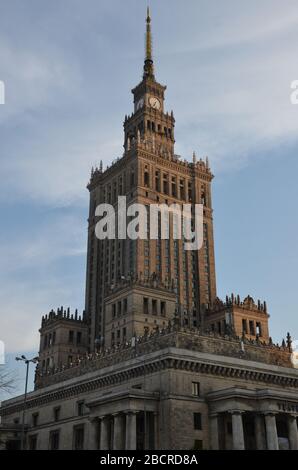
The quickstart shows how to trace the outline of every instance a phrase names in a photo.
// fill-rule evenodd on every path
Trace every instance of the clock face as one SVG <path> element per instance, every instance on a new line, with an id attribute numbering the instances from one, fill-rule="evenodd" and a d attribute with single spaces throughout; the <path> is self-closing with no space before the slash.
<path id="1" fill-rule="evenodd" d="M 155 97 L 150 97 L 149 100 L 149 105 L 153 108 L 159 110 L 161 109 L 161 104 L 159 100 Z"/>
<path id="2" fill-rule="evenodd" d="M 144 99 L 142 98 L 137 102 L 136 109 L 138 110 L 142 108 L 144 104 Z"/>

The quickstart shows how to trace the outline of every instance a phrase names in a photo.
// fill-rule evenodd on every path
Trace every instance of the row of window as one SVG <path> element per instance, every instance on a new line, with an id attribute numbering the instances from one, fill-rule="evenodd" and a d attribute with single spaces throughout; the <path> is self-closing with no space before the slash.
<path id="1" fill-rule="evenodd" d="M 164 173 L 160 170 L 155 170 L 155 177 L 154 186 L 151 180 L 148 168 L 145 167 L 143 176 L 143 180 L 144 186 L 150 188 L 150 187 L 160 193 L 184 200 L 189 199 L 187 200 L 191 201 L 193 197 L 193 189 L 191 181 L 187 182 L 187 181 L 181 178 Z M 201 199 L 203 204 L 205 200 L 205 192 L 203 190 Z"/>
<path id="2" fill-rule="evenodd" d="M 56 341 L 56 333 L 55 331 L 53 332 L 45 335 L 44 338 L 43 344 L 43 348 L 46 349 L 55 345 Z M 77 343 L 75 344 L 80 345 L 82 340 L 82 334 L 79 330 L 75 335 L 75 331 L 71 330 L 68 333 L 68 343 L 72 344 Z"/>
<path id="3" fill-rule="evenodd" d="M 154 182 L 152 180 L 148 166 L 146 164 L 143 174 L 143 183 L 145 187 L 151 188 L 156 191 L 185 201 L 192 201 L 193 197 L 193 187 L 192 182 L 163 172 L 159 169 L 155 171 Z M 108 184 L 103 188 L 102 201 L 112 204 L 117 202 L 117 197 L 126 193 L 126 190 L 123 177 L 119 175 L 118 180 L 114 180 L 112 184 Z M 203 186 L 200 193 L 200 201 L 204 206 L 208 206 L 207 187 Z M 135 170 L 131 168 L 129 178 L 129 189 L 133 188 L 136 185 Z M 94 211 L 93 209 L 92 215 L 94 215 Z"/>
<path id="4" fill-rule="evenodd" d="M 122 338 L 121 337 L 121 330 L 119 329 L 115 332 L 116 331 L 112 331 L 111 336 L 111 342 L 112 348 L 116 343 L 119 344 L 120 344 L 122 339 L 122 341 L 123 342 L 127 341 L 126 340 L 126 338 L 127 332 L 126 327 L 122 328 Z"/>
<path id="5" fill-rule="evenodd" d="M 128 306 L 128 301 L 126 297 L 125 299 L 121 300 L 116 303 L 112 304 L 112 318 L 120 317 L 121 315 L 125 315 L 127 314 Z"/>
<path id="6" fill-rule="evenodd" d="M 252 320 L 242 319 L 242 334 L 246 335 L 257 336 L 262 337 L 262 327 L 261 322 L 254 322 L 254 320 Z M 226 330 L 227 323 L 225 319 L 221 321 L 216 322 L 218 323 L 212 323 L 211 326 L 211 330 L 220 334 L 224 334 Z"/>
<path id="7" fill-rule="evenodd" d="M 78 425 L 73 427 L 73 450 L 83 450 L 84 448 L 85 434 L 85 430 L 84 425 Z M 60 446 L 60 439 L 61 429 L 50 431 L 49 436 L 49 450 L 59 450 Z M 38 442 L 38 437 L 35 433 L 35 435 L 30 435 L 28 441 L 28 446 L 29 450 L 37 450 Z"/>
<path id="8" fill-rule="evenodd" d="M 60 421 L 63 417 L 62 415 L 61 417 L 61 406 L 57 406 L 53 408 L 53 421 L 56 422 Z M 77 416 L 83 416 L 85 413 L 85 403 L 83 400 L 77 402 Z M 32 427 L 37 427 L 39 424 L 39 413 L 37 412 L 32 414 Z"/>
<path id="9" fill-rule="evenodd" d="M 102 201 L 111 204 L 117 202 L 117 195 L 125 195 L 127 187 L 130 189 L 135 186 L 135 172 L 134 167 L 130 169 L 129 177 L 125 174 L 118 177 L 118 180 L 114 180 L 112 184 L 109 184 L 103 187 L 102 194 Z M 95 213 L 93 212 L 92 216 Z"/>
<path id="10" fill-rule="evenodd" d="M 77 425 L 73 427 L 73 450 L 84 450 L 85 440 L 85 425 Z M 49 450 L 60 450 L 60 442 L 61 430 L 57 429 L 49 432 Z M 193 413 L 193 420 L 194 430 L 202 430 L 202 418 L 201 413 Z M 35 433 L 35 435 L 30 435 L 28 445 L 29 450 L 37 450 L 38 444 L 38 437 Z M 200 450 L 203 448 L 203 444 L 201 440 L 194 440 L 194 447 L 196 450 Z"/>
<path id="11" fill-rule="evenodd" d="M 173 134 L 172 128 L 166 127 L 159 123 L 158 124 L 153 121 L 149 120 L 147 120 L 147 130 L 150 132 L 156 132 L 161 135 L 163 135 L 169 138 L 171 138 Z M 127 133 L 126 140 L 126 142 L 129 138 L 131 141 L 135 140 L 137 136 L 141 134 L 143 135 L 145 129 L 146 121 L 141 121 L 138 125 L 134 127 L 130 127 L 129 133 Z"/>
<path id="12" fill-rule="evenodd" d="M 242 319 L 242 333 L 246 335 L 247 334 L 248 334 L 252 336 L 258 335 L 256 336 L 262 337 L 262 327 L 261 322 L 255 322 L 252 320 Z"/>
<path id="13" fill-rule="evenodd" d="M 166 303 L 167 302 L 163 301 L 157 302 L 159 301 L 155 299 L 151 299 L 151 303 L 149 298 L 145 297 L 143 299 L 143 312 L 146 316 L 150 314 L 155 315 L 166 316 Z M 151 306 L 151 312 L 150 309 L 150 304 Z"/>

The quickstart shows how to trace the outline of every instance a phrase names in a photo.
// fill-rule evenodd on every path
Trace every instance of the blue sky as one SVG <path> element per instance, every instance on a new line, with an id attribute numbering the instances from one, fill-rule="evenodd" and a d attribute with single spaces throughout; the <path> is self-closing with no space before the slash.
<path id="1" fill-rule="evenodd" d="M 132 96 L 130 91 L 141 79 L 143 61 L 146 2 L 142 0 L 51 0 L 1 0 L 0 31 L 0 79 L 6 84 L 6 104 L 0 106 L 0 222 L 0 338 L 5 341 L 10 367 L 15 368 L 13 356 L 25 351 L 34 355 L 38 349 L 38 331 L 41 315 L 60 305 L 83 309 L 84 300 L 88 194 L 86 187 L 91 167 L 102 159 L 106 164 L 122 154 L 124 116 L 132 111 Z M 298 107 L 290 103 L 290 83 L 297 78 L 298 8 L 296 0 L 253 0 L 249 2 L 208 0 L 151 0 L 150 4 L 153 18 L 154 55 L 157 80 L 167 85 L 166 108 L 174 111 L 176 122 L 176 152 L 189 160 L 194 149 L 202 157 L 208 155 L 215 177 L 213 191 L 218 295 L 222 297 L 232 292 L 267 300 L 271 317 L 271 334 L 278 342 L 289 331 L 298 339 L 297 310 L 297 194 Z"/>

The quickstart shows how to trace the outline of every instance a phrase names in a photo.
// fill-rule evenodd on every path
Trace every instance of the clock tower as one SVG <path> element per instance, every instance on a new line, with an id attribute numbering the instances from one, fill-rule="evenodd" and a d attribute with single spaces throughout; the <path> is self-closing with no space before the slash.
<path id="1" fill-rule="evenodd" d="M 188 161 L 175 154 L 175 139 L 174 135 L 175 121 L 173 112 L 167 113 L 164 105 L 166 87 L 156 81 L 152 51 L 151 18 L 148 8 L 146 22 L 146 48 L 142 80 L 132 91 L 134 102 L 133 112 L 124 119 L 124 153 L 105 170 L 101 166 L 92 172 L 88 188 L 90 192 L 86 293 L 86 315 L 89 326 L 89 341 L 91 350 L 103 343 L 108 347 L 120 344 L 135 336 L 141 336 L 158 328 L 164 328 L 170 320 L 194 327 L 203 327 L 206 309 L 211 307 L 216 297 L 216 290 L 211 189 L 212 175 L 207 159 L 197 158 L 195 154 Z M 113 205 L 117 214 L 118 196 L 126 196 L 127 206 L 140 203 L 149 213 L 151 205 L 178 205 L 182 208 L 184 204 L 201 204 L 204 208 L 204 244 L 200 250 L 192 251 L 185 250 L 184 241 L 173 237 L 173 220 L 170 221 L 170 233 L 168 239 L 163 239 L 160 231 L 157 239 L 126 238 L 98 240 L 95 234 L 96 222 L 95 209 L 101 202 Z"/>
<path id="2" fill-rule="evenodd" d="M 163 152 L 165 152 L 171 158 L 174 152 L 174 131 L 175 121 L 173 113 L 169 114 L 164 112 L 164 98 L 166 87 L 162 85 L 155 80 L 152 50 L 151 19 L 149 9 L 147 10 L 146 29 L 146 54 L 144 64 L 143 79 L 132 91 L 134 98 L 134 112 L 131 116 L 126 117 L 124 125 L 125 139 L 124 147 L 130 146 L 132 142 L 136 140 L 140 142 L 145 141 L 152 143 Z"/>

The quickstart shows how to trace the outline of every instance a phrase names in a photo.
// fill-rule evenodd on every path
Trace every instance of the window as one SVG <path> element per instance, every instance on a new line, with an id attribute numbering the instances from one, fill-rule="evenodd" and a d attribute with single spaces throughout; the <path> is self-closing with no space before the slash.
<path id="1" fill-rule="evenodd" d="M 123 305 L 124 314 L 128 313 L 127 312 L 127 308 L 128 302 L 127 304 L 127 299 L 124 299 L 124 307 Z"/>
<path id="2" fill-rule="evenodd" d="M 192 395 L 196 396 L 200 396 L 200 383 L 196 382 L 192 382 Z"/>
<path id="3" fill-rule="evenodd" d="M 255 335 L 254 321 L 250 320 L 252 321 L 249 321 L 249 325 L 250 335 Z"/>
<path id="4" fill-rule="evenodd" d="M 190 202 L 192 199 L 192 186 L 191 182 L 188 182 L 188 198 Z"/>
<path id="5" fill-rule="evenodd" d="M 144 298 L 143 301 L 143 306 L 144 314 L 147 315 L 148 315 L 149 311 L 149 302 L 148 298 Z"/>
<path id="6" fill-rule="evenodd" d="M 176 179 L 174 176 L 172 179 L 172 195 L 173 197 L 177 197 Z"/>
<path id="7" fill-rule="evenodd" d="M 194 450 L 202 450 L 203 448 L 203 441 L 201 440 L 195 440 L 194 443 Z"/>
<path id="8" fill-rule="evenodd" d="M 84 448 L 84 426 L 76 426 L 75 428 L 74 426 L 73 437 L 73 449 L 76 450 L 83 450 Z"/>
<path id="9" fill-rule="evenodd" d="M 55 422 L 59 421 L 60 417 L 60 415 L 61 407 L 55 407 L 53 411 L 54 419 Z"/>
<path id="10" fill-rule="evenodd" d="M 116 306 L 114 303 L 112 306 L 112 317 L 115 318 L 116 314 Z"/>
<path id="11" fill-rule="evenodd" d="M 247 334 L 247 321 L 246 319 L 242 319 L 242 332 L 243 334 Z"/>
<path id="12" fill-rule="evenodd" d="M 152 313 L 153 315 L 157 315 L 157 300 L 153 299 L 152 300 Z"/>
<path id="13" fill-rule="evenodd" d="M 68 357 L 68 365 L 72 364 L 73 360 L 73 358 L 70 354 Z"/>
<path id="14" fill-rule="evenodd" d="M 262 323 L 258 322 L 256 324 L 256 334 L 260 337 L 262 337 L 262 329 L 261 324 Z"/>
<path id="15" fill-rule="evenodd" d="M 167 174 L 163 174 L 163 190 L 164 194 L 168 194 L 168 176 Z"/>
<path id="16" fill-rule="evenodd" d="M 32 415 L 32 426 L 34 427 L 38 426 L 38 423 L 39 413 L 35 413 L 33 414 Z"/>
<path id="17" fill-rule="evenodd" d="M 204 189 L 203 189 L 201 193 L 201 202 L 205 207 L 206 205 L 206 195 Z"/>
<path id="18" fill-rule="evenodd" d="M 81 332 L 77 332 L 77 343 L 78 345 L 81 344 L 82 334 Z"/>
<path id="19" fill-rule="evenodd" d="M 83 416 L 84 414 L 85 406 L 85 402 L 83 401 L 79 401 L 77 404 L 78 417 L 79 416 Z"/>
<path id="20" fill-rule="evenodd" d="M 201 413 L 194 413 L 193 418 L 194 416 L 194 429 L 197 430 L 202 430 L 202 424 Z"/>
<path id="21" fill-rule="evenodd" d="M 75 342 L 74 341 L 74 331 L 69 331 L 69 338 L 68 342 L 71 343 Z"/>
<path id="22" fill-rule="evenodd" d="M 122 310 L 122 305 L 121 301 L 118 301 L 118 306 L 117 311 L 118 317 L 121 316 Z"/>
<path id="23" fill-rule="evenodd" d="M 180 199 L 183 199 L 184 201 L 185 197 L 185 193 L 184 180 L 181 179 L 180 182 Z"/>
<path id="24" fill-rule="evenodd" d="M 37 448 L 37 435 L 31 435 L 30 437 L 29 435 L 29 440 L 28 444 L 29 450 L 36 450 Z"/>
<path id="25" fill-rule="evenodd" d="M 59 430 L 55 430 L 55 431 L 50 432 L 50 436 L 49 449 L 52 450 L 59 450 L 60 432 Z"/>
<path id="26" fill-rule="evenodd" d="M 156 171 L 155 176 L 155 187 L 156 191 L 160 192 L 160 172 L 158 171 Z"/>
<path id="27" fill-rule="evenodd" d="M 161 315 L 164 316 L 166 315 L 166 302 L 162 301 L 161 302 L 160 306 L 161 308 Z"/>

